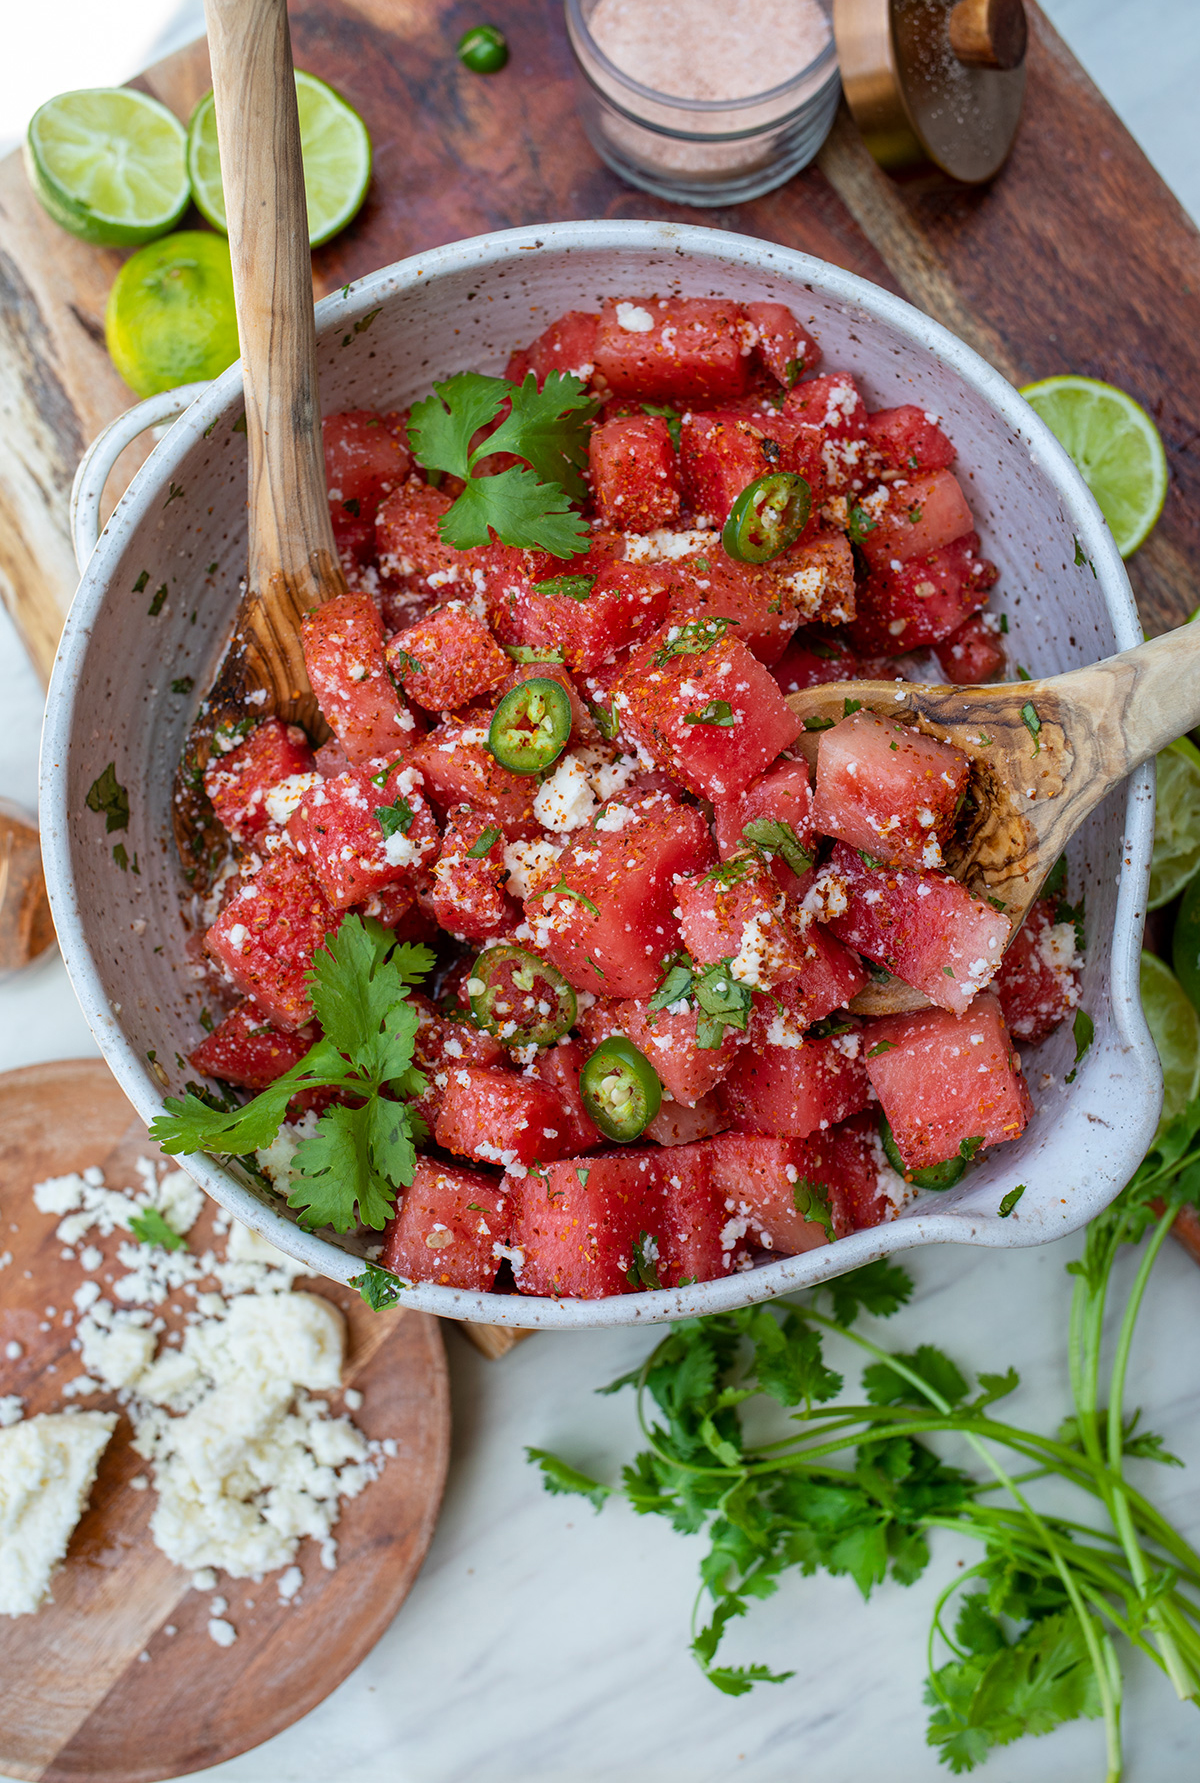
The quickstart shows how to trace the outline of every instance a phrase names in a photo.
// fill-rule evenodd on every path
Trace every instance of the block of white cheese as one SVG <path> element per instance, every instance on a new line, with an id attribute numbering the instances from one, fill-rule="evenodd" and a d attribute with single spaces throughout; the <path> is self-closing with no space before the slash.
<path id="1" fill-rule="evenodd" d="M 13 1617 L 35 1611 L 48 1596 L 52 1574 L 61 1563 L 94 1483 L 97 1467 L 118 1419 L 111 1413 L 85 1412 L 37 1416 L 0 1430 L 0 1613 Z"/>

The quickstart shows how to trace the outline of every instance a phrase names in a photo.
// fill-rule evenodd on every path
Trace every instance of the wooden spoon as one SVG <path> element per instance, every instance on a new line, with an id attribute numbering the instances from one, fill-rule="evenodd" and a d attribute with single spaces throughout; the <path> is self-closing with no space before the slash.
<path id="1" fill-rule="evenodd" d="M 1095 664 L 1051 678 L 996 686 L 934 687 L 895 681 L 849 681 L 808 689 L 789 696 L 787 704 L 807 720 L 842 719 L 848 701 L 904 721 L 959 748 L 972 762 L 970 794 L 946 857 L 948 870 L 978 896 L 1001 902 L 1010 920 L 1012 939 L 1067 842 L 1095 806 L 1129 773 L 1200 722 L 1200 625 L 1188 625 Z M 850 1005 L 856 1012 L 873 1015 L 926 1007 L 928 999 L 895 979 L 867 987 Z M 821 730 L 806 733 L 799 746 L 814 763 Z"/>
<path id="2" fill-rule="evenodd" d="M 249 465 L 249 531 L 247 581 L 227 654 L 186 746 L 176 779 L 174 821 L 177 846 L 194 885 L 203 890 L 226 843 L 203 788 L 203 773 L 218 729 L 273 715 L 301 724 L 315 742 L 327 734 L 308 681 L 300 639 L 302 614 L 346 591 L 328 511 L 321 434 L 312 276 L 294 75 L 285 0 L 205 0 L 244 383 Z"/>

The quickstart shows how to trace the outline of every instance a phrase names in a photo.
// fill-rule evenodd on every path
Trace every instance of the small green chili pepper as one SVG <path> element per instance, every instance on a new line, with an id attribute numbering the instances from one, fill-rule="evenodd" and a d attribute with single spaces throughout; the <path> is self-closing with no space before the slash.
<path id="1" fill-rule="evenodd" d="M 505 944 L 487 950 L 478 957 L 466 985 L 475 1022 L 508 1046 L 550 1045 L 571 1029 L 578 1013 L 575 992 L 559 971 L 541 956 L 515 945 Z"/>
<path id="2" fill-rule="evenodd" d="M 486 74 L 497 72 L 505 66 L 509 58 L 509 51 L 506 39 L 498 28 L 488 23 L 471 28 L 465 32 L 459 41 L 456 52 L 461 62 L 472 72 Z"/>
<path id="3" fill-rule="evenodd" d="M 572 713 L 569 698 L 561 683 L 554 679 L 535 677 L 522 682 L 508 692 L 500 702 L 490 726 L 488 746 L 495 760 L 509 771 L 520 774 L 536 774 L 552 765 L 565 749 L 571 733 Z"/>
<path id="4" fill-rule="evenodd" d="M 931 1190 L 946 1190 L 956 1185 L 966 1171 L 966 1160 L 958 1155 L 943 1163 L 926 1167 L 916 1171 L 909 1171 L 904 1162 L 889 1124 L 885 1118 L 880 1116 L 880 1134 L 886 1155 L 894 1170 L 916 1188 Z"/>
<path id="5" fill-rule="evenodd" d="M 584 1064 L 580 1074 L 580 1091 L 587 1113 L 600 1131 L 608 1138 L 623 1144 L 636 1140 L 659 1112 L 662 1099 L 661 1082 L 645 1055 L 623 1035 L 613 1035 L 599 1045 Z"/>
<path id="6" fill-rule="evenodd" d="M 778 556 L 798 539 L 807 524 L 811 510 L 811 490 L 806 480 L 794 472 L 771 472 L 747 486 L 735 500 L 722 532 L 722 545 L 730 557 L 742 562 L 761 563 Z"/>

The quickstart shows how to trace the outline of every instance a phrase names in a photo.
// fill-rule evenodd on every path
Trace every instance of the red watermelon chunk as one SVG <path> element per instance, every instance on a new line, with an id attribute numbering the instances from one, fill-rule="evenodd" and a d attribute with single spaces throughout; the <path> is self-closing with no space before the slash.
<path id="1" fill-rule="evenodd" d="M 976 613 L 934 646 L 934 653 L 948 682 L 957 685 L 978 685 L 1005 680 L 1006 660 L 1004 648 L 995 632 L 987 624 L 987 616 Z"/>
<path id="2" fill-rule="evenodd" d="M 948 469 L 925 473 L 917 472 L 870 497 L 863 506 L 873 524 L 861 532 L 860 547 L 873 571 L 883 571 L 916 558 L 925 558 L 975 529 L 968 502 L 955 476 Z"/>
<path id="3" fill-rule="evenodd" d="M 383 766 L 375 777 L 355 769 L 328 779 L 306 792 L 288 823 L 289 834 L 335 911 L 361 903 L 378 890 L 410 879 L 435 856 L 440 842 L 437 827 L 423 791 L 420 773 L 402 762 Z"/>
<path id="4" fill-rule="evenodd" d="M 579 1086 L 580 1073 L 588 1055 L 588 1049 L 572 1038 L 565 1037 L 553 1045 L 541 1050 L 528 1072 L 556 1092 L 564 1108 L 566 1119 L 564 1130 L 571 1154 L 585 1151 L 604 1142 L 586 1112 Z"/>
<path id="5" fill-rule="evenodd" d="M 753 989 L 768 990 L 797 976 L 803 965 L 803 946 L 786 908 L 784 894 L 766 864 L 753 854 L 742 853 L 701 877 L 681 882 L 677 888 L 681 931 L 685 945 L 696 965 L 705 966 L 729 959 L 731 977 Z"/>
<path id="6" fill-rule="evenodd" d="M 861 955 L 881 965 L 945 1010 L 963 1012 L 997 971 L 1009 932 L 1008 916 L 976 898 L 947 873 L 868 867 L 856 851 L 839 842 L 813 890 L 829 926 L 838 938 Z"/>
<path id="7" fill-rule="evenodd" d="M 518 1289 L 525 1294 L 592 1299 L 633 1291 L 628 1278 L 640 1232 L 653 1232 L 661 1210 L 658 1175 L 659 1155 L 655 1148 L 628 1148 L 551 1163 L 517 1178 L 505 1179 L 514 1203 L 510 1240 Z"/>
<path id="8" fill-rule="evenodd" d="M 773 471 L 789 469 L 786 446 L 794 429 L 788 425 L 776 426 L 766 416 L 719 410 L 710 412 L 689 412 L 682 418 L 680 460 L 684 496 L 689 510 L 716 528 L 722 527 L 735 500 L 750 484 Z"/>
<path id="9" fill-rule="evenodd" d="M 325 417 L 322 424 L 324 460 L 330 510 L 336 536 L 346 520 L 372 529 L 381 498 L 406 480 L 413 466 L 402 415 L 394 413 L 386 415 L 366 409 L 348 411 Z"/>
<path id="10" fill-rule="evenodd" d="M 865 1033 L 868 1072 L 907 1168 L 914 1171 L 951 1160 L 969 1140 L 968 1152 L 1015 1139 L 1022 1133 L 1034 1109 L 996 997 L 990 993 L 980 996 L 963 1017 L 941 1009 L 884 1017 L 867 1025 Z"/>
<path id="11" fill-rule="evenodd" d="M 791 836 L 783 835 L 784 844 L 793 839 L 806 854 L 813 854 L 812 794 L 807 765 L 803 761 L 779 760 L 736 798 L 717 803 L 714 808 L 714 832 L 722 861 L 751 845 L 771 850 L 771 870 L 781 886 L 793 896 L 802 895 L 801 887 L 807 887 L 807 876 L 798 877 L 772 842 L 778 843 L 780 836 L 771 826 L 785 824 Z"/>
<path id="12" fill-rule="evenodd" d="M 495 1280 L 499 1253 L 506 1244 L 511 1216 L 510 1200 L 487 1174 L 420 1159 L 396 1216 L 387 1227 L 380 1263 L 406 1280 L 434 1282 L 439 1285 L 480 1292 L 490 1290 Z"/>
<path id="13" fill-rule="evenodd" d="M 679 463 L 665 418 L 645 415 L 610 420 L 593 428 L 589 448 L 590 471 L 599 512 L 607 524 L 624 531 L 642 533 L 666 526 L 678 515 L 680 503 Z"/>
<path id="14" fill-rule="evenodd" d="M 651 1243 L 642 1242 L 643 1260 L 650 1263 L 662 1288 L 719 1279 L 742 1260 L 741 1234 L 727 1216 L 723 1197 L 715 1182 L 711 1141 L 676 1146 L 659 1156 L 660 1206 L 649 1234 Z"/>
<path id="15" fill-rule="evenodd" d="M 844 1120 L 864 1109 L 869 1099 L 868 1077 L 862 1059 L 862 1036 L 856 1031 L 820 1038 L 789 1037 L 789 1044 L 763 1046 L 760 1050 L 744 1049 L 718 1092 L 737 1130 L 802 1138 Z"/>
<path id="16" fill-rule="evenodd" d="M 317 1037 L 316 1027 L 304 1028 L 292 1034 L 275 1027 L 251 999 L 246 998 L 188 1055 L 192 1066 L 202 1074 L 257 1091 L 268 1087 L 303 1058 Z"/>
<path id="17" fill-rule="evenodd" d="M 666 962 L 679 948 L 675 878 L 701 871 L 711 864 L 715 853 L 702 814 L 658 793 L 641 798 L 609 801 L 589 826 L 573 833 L 559 863 L 560 877 L 556 885 L 526 899 L 525 910 L 537 944 L 575 987 L 606 997 L 649 997 L 658 985 Z"/>
<path id="18" fill-rule="evenodd" d="M 830 1243 L 829 1228 L 819 1215 L 823 1210 L 831 1226 L 829 1186 L 818 1173 L 824 1163 L 810 1156 L 816 1142 L 757 1133 L 724 1133 L 709 1143 L 713 1180 L 731 1225 L 740 1225 L 743 1236 L 753 1245 L 785 1255 L 797 1255 Z"/>
<path id="19" fill-rule="evenodd" d="M 671 622 L 681 624 L 693 619 L 725 618 L 738 628 L 734 636 L 761 662 L 770 666 L 784 653 L 801 615 L 789 588 L 767 573 L 769 566 L 758 568 L 731 560 L 714 536 L 704 549 L 672 562 L 675 581 L 670 597 Z"/>
<path id="20" fill-rule="evenodd" d="M 803 731 L 802 720 L 790 711 L 766 668 L 733 636 L 721 635 L 720 621 L 700 620 L 666 627 L 637 652 L 613 690 L 623 729 L 695 794 L 715 800 L 737 797 Z"/>
<path id="21" fill-rule="evenodd" d="M 545 645 L 562 653 L 564 663 L 572 670 L 590 672 L 612 655 L 659 625 L 667 613 L 672 581 L 669 566 L 645 562 L 624 562 L 602 545 L 593 547 L 586 557 L 570 560 L 545 559 L 531 577 L 523 554 L 501 548 L 494 550 L 489 560 L 487 601 L 491 626 L 501 643 L 534 648 Z M 595 577 L 591 587 L 577 598 L 562 589 L 561 577 L 577 583 L 579 577 Z"/>
<path id="22" fill-rule="evenodd" d="M 504 889 L 507 873 L 504 857 L 505 834 L 493 818 L 466 805 L 455 807 L 449 812 L 440 853 L 432 869 L 431 908 L 440 927 L 461 938 L 479 941 L 511 932 L 519 920 L 519 909 Z"/>
<path id="23" fill-rule="evenodd" d="M 386 645 L 385 656 L 394 678 L 402 684 L 408 697 L 430 712 L 448 711 L 467 704 L 500 687 L 510 674 L 511 662 L 494 641 L 486 625 L 460 601 L 451 601 L 414 625 L 392 637 Z"/>
<path id="24" fill-rule="evenodd" d="M 665 1093 L 659 1113 L 646 1128 L 643 1137 L 660 1146 L 670 1147 L 693 1144 L 723 1132 L 730 1125 L 729 1118 L 721 1106 L 715 1093 L 709 1093 L 690 1106 L 672 1099 Z"/>
<path id="25" fill-rule="evenodd" d="M 878 658 L 864 658 L 853 652 L 845 639 L 831 636 L 821 631 L 798 631 L 784 655 L 772 668 L 772 675 L 784 696 L 813 687 L 849 679 L 876 679 L 894 676 L 896 671 L 892 664 Z"/>
<path id="26" fill-rule="evenodd" d="M 432 1132 L 448 1085 L 450 1072 L 469 1064 L 491 1069 L 506 1064 L 505 1048 L 494 1037 L 479 1029 L 468 1019 L 455 1019 L 444 1014 L 420 992 L 411 992 L 408 1000 L 418 1014 L 418 1030 L 414 1041 L 413 1064 L 426 1076 L 427 1088 L 416 1105 Z"/>
<path id="27" fill-rule="evenodd" d="M 819 834 L 836 837 L 888 864 L 937 869 L 943 864 L 943 847 L 951 835 L 958 804 L 971 776 L 968 758 L 950 744 L 867 710 L 859 710 L 820 734 L 812 822 Z"/>
<path id="28" fill-rule="evenodd" d="M 442 541 L 437 525 L 453 503 L 449 495 L 413 476 L 383 501 L 376 518 L 376 541 L 380 568 L 385 575 L 416 579 L 443 589 L 460 581 L 473 559 Z"/>
<path id="29" fill-rule="evenodd" d="M 979 556 L 979 537 L 972 531 L 927 557 L 892 563 L 875 571 L 858 589 L 852 635 L 856 649 L 894 654 L 931 645 L 942 646 L 965 630 L 970 616 L 982 605 L 998 576 L 994 565 Z"/>
<path id="30" fill-rule="evenodd" d="M 763 301 L 744 305 L 747 319 L 757 333 L 754 351 L 757 358 L 785 388 L 791 388 L 802 375 L 813 374 L 820 362 L 821 354 L 817 341 L 802 326 L 786 305 Z"/>
<path id="31" fill-rule="evenodd" d="M 238 745 L 222 753 L 218 735 L 204 775 L 205 790 L 221 823 L 234 838 L 245 841 L 284 820 L 271 812 L 267 798 L 276 786 L 286 793 L 290 789 L 280 784 L 313 775 L 317 767 L 307 737 L 301 728 L 274 717 L 257 722 Z"/>
<path id="32" fill-rule="evenodd" d="M 818 524 L 814 530 L 762 567 L 762 575 L 772 589 L 774 600 L 796 616 L 797 623 L 821 621 L 834 626 L 849 622 L 855 617 L 857 599 L 853 553 L 849 539 L 843 532 Z"/>
<path id="33" fill-rule="evenodd" d="M 522 382 L 529 371 L 533 372 L 541 389 L 549 372 L 554 371 L 575 376 L 585 383 L 591 379 L 595 367 L 596 341 L 599 319 L 595 312 L 569 311 L 554 321 L 529 347 L 514 354 L 510 360 L 505 374 L 511 381 Z"/>
<path id="34" fill-rule="evenodd" d="M 536 777 L 514 774 L 500 766 L 487 749 L 488 722 L 473 717 L 468 719 L 449 718 L 427 735 L 413 755 L 412 762 L 422 773 L 430 800 L 443 812 L 465 802 L 495 817 L 510 840 L 529 840 L 542 834 L 533 812 L 533 800 L 539 786 Z"/>
<path id="35" fill-rule="evenodd" d="M 505 1070 L 468 1065 L 450 1068 L 434 1130 L 438 1145 L 447 1151 L 508 1169 L 562 1156 L 569 1148 L 570 1137 L 560 1098 L 550 1086 Z"/>
<path id="36" fill-rule="evenodd" d="M 348 594 L 329 601 L 304 616 L 302 627 L 304 656 L 312 688 L 322 712 L 354 766 L 411 750 L 421 737 L 415 719 L 397 695 L 385 662 L 382 620 L 372 598 L 365 594 Z"/>
<path id="37" fill-rule="evenodd" d="M 768 1044 L 795 1044 L 809 1027 L 847 1005 L 869 981 L 869 974 L 858 959 L 806 911 L 792 913 L 793 928 L 801 943 L 803 962 L 797 977 L 777 985 L 769 994 L 755 996 L 748 1037 L 752 1049 Z"/>
<path id="38" fill-rule="evenodd" d="M 274 852 L 254 877 L 247 879 L 206 934 L 205 947 L 241 992 L 252 998 L 266 1018 L 287 1031 L 297 1031 L 313 1018 L 307 978 L 315 951 L 337 924 L 337 916 L 310 870 L 288 846 Z"/>
<path id="39" fill-rule="evenodd" d="M 916 471 L 933 471 L 950 467 L 956 456 L 955 447 L 938 423 L 940 418 L 915 405 L 902 405 L 895 408 L 876 411 L 867 417 L 866 430 L 873 457 L 879 469 L 908 475 Z"/>
<path id="40" fill-rule="evenodd" d="M 784 415 L 819 429 L 823 437 L 822 460 L 825 489 L 829 495 L 863 486 L 869 454 L 866 407 L 853 377 L 848 372 L 836 372 L 801 381 L 790 390 L 784 404 Z"/>
<path id="41" fill-rule="evenodd" d="M 595 347 L 596 376 L 616 395 L 631 395 L 643 400 L 704 403 L 742 395 L 749 377 L 748 334 L 741 305 L 726 299 L 690 298 L 609 299 L 601 312 Z"/>
<path id="42" fill-rule="evenodd" d="M 1052 1033 L 1079 1003 L 1080 979 L 1074 924 L 1069 921 L 1056 923 L 1054 900 L 1040 900 L 1032 907 L 1005 954 L 993 983 L 1010 1034 L 1020 1042 L 1035 1043 Z"/>
<path id="43" fill-rule="evenodd" d="M 728 1072 L 746 1035 L 727 1027 L 719 1047 L 702 1049 L 697 1042 L 697 1014 L 694 1008 L 669 1007 L 650 1012 L 646 999 L 599 1000 L 582 1015 L 578 1027 L 590 1051 L 613 1033 L 623 1034 L 648 1058 L 673 1102 L 691 1108 L 709 1094 Z"/>

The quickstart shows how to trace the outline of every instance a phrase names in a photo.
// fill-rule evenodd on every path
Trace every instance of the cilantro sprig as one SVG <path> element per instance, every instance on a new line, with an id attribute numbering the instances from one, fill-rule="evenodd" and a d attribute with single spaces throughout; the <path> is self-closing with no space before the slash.
<path id="1" fill-rule="evenodd" d="M 1166 1673 L 1182 1701 L 1200 1702 L 1200 1556 L 1125 1473 L 1129 1459 L 1178 1466 L 1159 1436 L 1125 1411 L 1124 1394 L 1135 1327 L 1156 1258 L 1181 1207 L 1200 1206 L 1200 1096 L 1158 1138 L 1130 1184 L 1088 1229 L 1082 1258 L 1066 1266 L 1075 1283 L 1068 1348 L 1074 1411 L 1052 1435 L 1013 1425 L 994 1408 L 1020 1385 L 1015 1369 L 978 1373 L 974 1386 L 957 1362 L 930 1343 L 895 1352 L 856 1327 L 861 1316 L 888 1318 L 909 1300 L 913 1283 L 901 1268 L 881 1260 L 833 1280 L 794 1304 L 779 1302 L 677 1323 L 640 1366 L 599 1392 L 635 1387 L 643 1448 L 611 1488 L 545 1450 L 526 1450 L 549 1490 L 586 1496 L 598 1510 L 612 1496 L 708 1541 L 692 1623 L 691 1652 L 711 1683 L 730 1696 L 792 1676 L 760 1665 L 723 1666 L 718 1653 L 728 1625 L 775 1591 L 788 1571 L 849 1576 L 866 1600 L 887 1580 L 911 1585 L 931 1562 L 930 1534 L 943 1528 L 980 1545 L 980 1559 L 956 1573 L 936 1601 L 929 1638 L 927 1742 L 955 1775 L 972 1770 L 997 1748 L 1081 1717 L 1103 1720 L 1108 1779 L 1121 1775 L 1119 1637 L 1130 1640 Z M 1122 1308 L 1114 1305 L 1116 1264 L 1126 1245 L 1144 1246 Z M 845 1397 L 842 1356 L 825 1359 L 830 1342 L 864 1361 L 859 1390 Z M 1056 1482 L 1054 1515 L 1030 1502 L 1029 1481 Z M 814 1184 L 795 1184 L 797 1208 L 813 1218 Z M 788 1412 L 783 1440 L 773 1440 L 764 1412 Z M 975 1478 L 945 1446 L 952 1439 L 986 1476 Z M 1092 1521 L 1065 1504 L 1068 1489 L 1092 1506 Z M 1107 1387 L 1100 1363 L 1110 1331 L 1116 1334 Z M 1009 1216 L 1025 1189 L 1020 1184 L 1005 1196 L 999 1212 Z M 684 967 L 677 963 L 658 994 L 677 991 Z"/>
<path id="2" fill-rule="evenodd" d="M 461 550 L 487 544 L 492 533 L 509 546 L 544 549 L 563 559 L 587 552 L 590 542 L 587 524 L 571 504 L 587 494 L 581 472 L 587 458 L 588 425 L 599 407 L 578 378 L 552 371 L 540 392 L 532 372 L 521 385 L 475 372 L 461 372 L 433 386 L 434 393 L 412 408 L 407 431 L 415 458 L 428 469 L 457 476 L 467 485 L 438 524 L 441 540 Z M 507 451 L 525 462 L 491 475 L 476 475 L 481 461 Z M 477 446 L 470 444 L 477 431 L 495 421 L 507 403 L 510 409 L 498 427 Z"/>
<path id="3" fill-rule="evenodd" d="M 423 945 L 396 942 L 392 934 L 372 919 L 348 915 L 315 955 L 309 979 L 314 1010 L 324 1033 L 297 1064 L 247 1103 L 232 1109 L 214 1108 L 194 1092 L 164 1101 L 165 1112 L 151 1123 L 150 1134 L 168 1154 L 206 1152 L 241 1158 L 269 1146 L 278 1134 L 291 1099 L 303 1090 L 332 1087 L 355 1098 L 355 1105 L 336 1102 L 319 1117 L 315 1132 L 298 1145 L 293 1162 L 293 1185 L 287 1199 L 307 1229 L 328 1225 L 340 1233 L 359 1225 L 381 1230 L 393 1213 L 397 1190 L 411 1184 L 416 1162 L 414 1140 L 422 1135 L 420 1119 L 406 1103 L 423 1092 L 427 1081 L 411 1064 L 419 1017 L 407 1001 L 408 990 L 431 970 L 435 956 Z"/>

